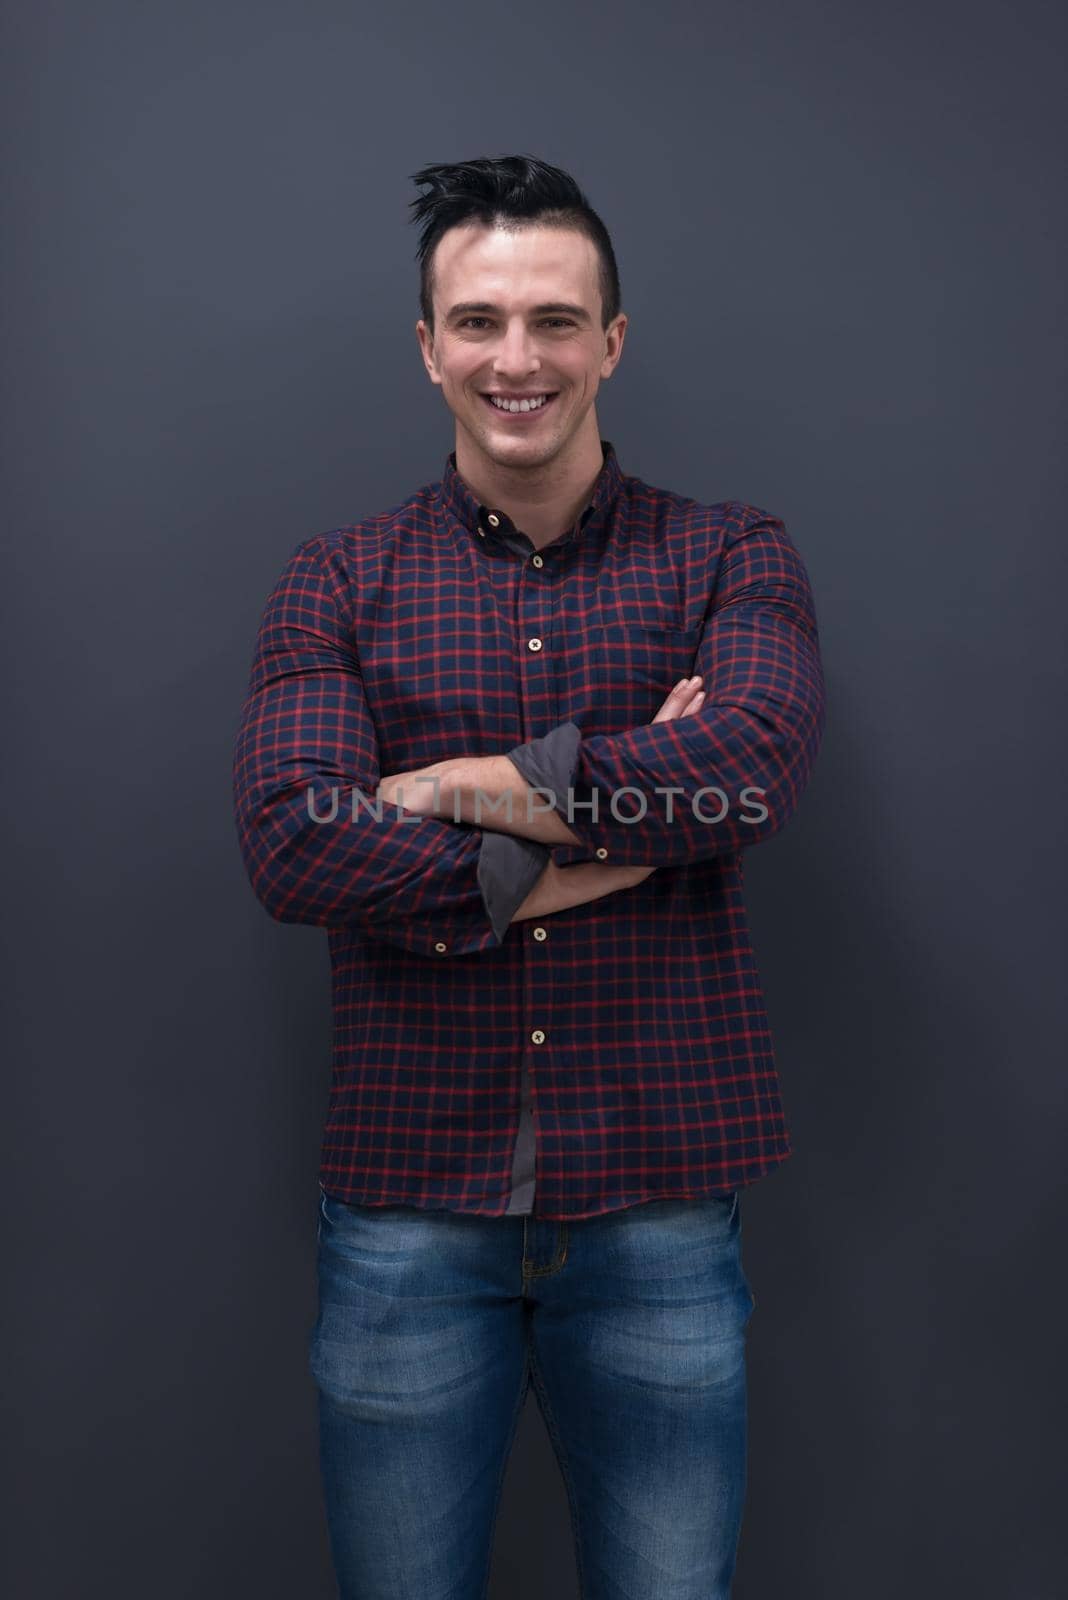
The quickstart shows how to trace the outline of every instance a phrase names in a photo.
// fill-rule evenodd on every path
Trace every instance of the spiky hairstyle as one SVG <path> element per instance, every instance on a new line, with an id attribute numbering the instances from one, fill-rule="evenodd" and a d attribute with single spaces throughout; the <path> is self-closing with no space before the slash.
<path id="1" fill-rule="evenodd" d="M 422 227 L 417 254 L 420 270 L 420 309 L 430 332 L 434 333 L 433 264 L 437 242 L 448 229 L 469 222 L 506 227 L 527 224 L 574 229 L 588 236 L 598 252 L 603 331 L 620 312 L 621 289 L 615 256 L 608 231 L 570 174 L 529 155 L 474 159 L 457 163 L 426 166 L 410 176 L 415 184 L 428 187 L 427 192 L 411 202 L 412 222 Z"/>

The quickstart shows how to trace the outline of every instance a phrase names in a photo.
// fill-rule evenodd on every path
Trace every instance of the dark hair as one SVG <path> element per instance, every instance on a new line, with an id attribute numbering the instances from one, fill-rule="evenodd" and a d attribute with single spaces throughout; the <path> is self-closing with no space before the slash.
<path id="1" fill-rule="evenodd" d="M 620 312 L 620 277 L 607 229 L 570 175 L 529 155 L 483 158 L 451 164 L 426 166 L 411 176 L 416 185 L 429 185 L 429 191 L 410 203 L 413 223 L 423 225 L 417 255 L 420 266 L 420 303 L 422 318 L 434 334 L 433 259 L 438 240 L 450 228 L 473 221 L 490 226 L 515 227 L 525 224 L 574 229 L 589 238 L 598 251 L 603 331 Z"/>

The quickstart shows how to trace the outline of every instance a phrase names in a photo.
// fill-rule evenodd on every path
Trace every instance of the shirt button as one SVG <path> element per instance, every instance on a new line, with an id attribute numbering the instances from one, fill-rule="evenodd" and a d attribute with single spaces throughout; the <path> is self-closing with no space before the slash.
<path id="1" fill-rule="evenodd" d="M 542 647 L 542 639 L 535 637 L 528 640 L 528 649 L 533 652 L 539 651 Z"/>
<path id="2" fill-rule="evenodd" d="M 543 559 L 540 555 L 536 554 L 532 558 L 532 563 L 535 567 L 540 568 L 544 565 Z"/>
<path id="3" fill-rule="evenodd" d="M 447 945 L 443 942 L 437 942 L 434 947 L 436 952 L 443 953 L 447 950 Z"/>
<path id="4" fill-rule="evenodd" d="M 490 513 L 487 517 L 487 521 L 491 527 L 496 528 L 499 526 L 500 518 L 494 513 Z"/>
<path id="5" fill-rule="evenodd" d="M 539 941 L 544 941 L 547 936 L 546 928 L 538 926 L 533 929 L 533 937 Z"/>
<path id="6" fill-rule="evenodd" d="M 598 847 L 595 852 L 596 859 L 605 860 L 609 854 L 605 847 Z"/>
<path id="7" fill-rule="evenodd" d="M 485 537 L 485 531 L 481 528 L 477 529 L 479 537 Z"/>
<path id="8" fill-rule="evenodd" d="M 537 1044 L 543 1043 L 545 1039 L 545 1034 L 541 1029 L 537 1029 L 532 1032 L 531 1037 L 532 1041 Z"/>

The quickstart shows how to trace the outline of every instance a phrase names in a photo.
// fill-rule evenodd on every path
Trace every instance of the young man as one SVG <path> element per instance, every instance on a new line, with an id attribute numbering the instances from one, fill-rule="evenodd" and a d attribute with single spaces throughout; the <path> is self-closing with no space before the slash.
<path id="1" fill-rule="evenodd" d="M 310 1340 L 329 1535 L 343 1600 L 480 1600 L 486 1591 L 499 1490 L 527 1386 L 532 1382 L 565 1478 L 584 1600 L 724 1600 L 731 1586 L 746 1483 L 745 1333 L 754 1303 L 740 1258 L 740 1189 L 785 1161 L 790 1145 L 743 900 L 742 855 L 793 815 L 823 735 L 824 694 L 815 615 L 805 568 L 781 521 L 747 503 L 702 504 L 624 474 L 597 421 L 595 397 L 620 360 L 626 324 L 610 237 L 569 175 L 527 156 L 422 169 L 419 349 L 456 423 L 443 476 L 392 509 L 299 543 L 265 606 L 234 759 L 235 806 L 241 849 L 254 890 L 273 917 L 327 928 L 333 969 L 334 1065 L 320 1171 L 319 1315 Z"/>

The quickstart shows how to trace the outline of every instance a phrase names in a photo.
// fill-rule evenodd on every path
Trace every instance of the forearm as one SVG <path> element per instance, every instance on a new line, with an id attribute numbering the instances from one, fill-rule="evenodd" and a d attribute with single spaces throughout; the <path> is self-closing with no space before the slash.
<path id="1" fill-rule="evenodd" d="M 506 755 L 480 758 L 464 758 L 448 763 L 443 779 L 448 814 L 453 819 L 527 838 L 546 845 L 581 843 L 554 807 L 552 800 L 535 792 Z"/>
<path id="2" fill-rule="evenodd" d="M 420 769 L 394 774 L 380 781 L 379 796 L 409 811 L 523 837 L 548 846 L 581 842 L 554 808 L 552 800 L 536 793 L 506 755 L 450 758 Z"/>
<path id="3" fill-rule="evenodd" d="M 634 885 L 652 872 L 652 868 L 617 868 L 595 862 L 581 863 L 568 867 L 560 867 L 550 859 L 534 887 L 512 916 L 512 922 L 550 915 L 591 901 Z"/>

